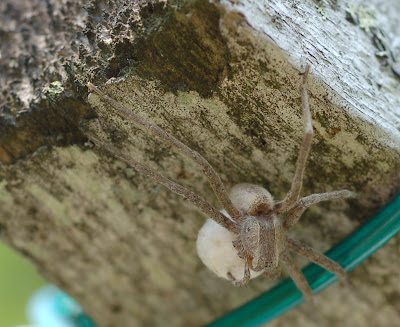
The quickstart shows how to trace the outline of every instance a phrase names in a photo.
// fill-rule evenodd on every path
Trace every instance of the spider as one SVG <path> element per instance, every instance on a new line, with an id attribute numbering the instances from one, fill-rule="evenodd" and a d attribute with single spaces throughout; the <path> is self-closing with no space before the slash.
<path id="1" fill-rule="evenodd" d="M 280 261 L 282 263 L 307 302 L 312 302 L 312 291 L 302 272 L 290 255 L 289 251 L 297 253 L 331 272 L 336 274 L 340 280 L 348 284 L 346 272 L 339 264 L 308 246 L 289 237 L 287 233 L 299 220 L 302 214 L 308 207 L 321 201 L 351 197 L 355 193 L 345 190 L 314 194 L 299 199 L 302 181 L 313 138 L 313 130 L 306 86 L 310 68 L 307 64 L 302 80 L 300 89 L 302 104 L 304 131 L 304 136 L 291 188 L 284 199 L 276 202 L 268 191 L 263 187 L 251 184 L 238 184 L 233 188 L 229 197 L 219 176 L 205 158 L 160 128 L 134 113 L 121 104 L 105 94 L 89 82 L 88 87 L 90 91 L 95 93 L 107 103 L 116 109 L 118 113 L 140 125 L 148 131 L 186 155 L 199 165 L 225 211 L 220 211 L 209 203 L 205 199 L 184 187 L 170 180 L 148 167 L 141 164 L 109 143 L 99 138 L 90 132 L 85 132 L 89 139 L 115 156 L 140 172 L 152 178 L 169 189 L 187 200 L 225 229 L 234 239 L 229 245 L 234 248 L 242 265 L 243 275 L 241 279 L 235 278 L 231 271 L 223 270 L 222 277 L 229 279 L 235 286 L 243 286 L 253 277 L 262 273 L 270 278 L 275 278 L 280 275 Z M 278 217 L 285 213 L 284 219 Z M 215 264 L 224 266 L 223 262 Z"/>

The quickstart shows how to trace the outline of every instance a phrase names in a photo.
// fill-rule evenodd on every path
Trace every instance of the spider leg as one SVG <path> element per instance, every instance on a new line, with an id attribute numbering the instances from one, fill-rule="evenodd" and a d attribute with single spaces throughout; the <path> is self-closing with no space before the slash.
<path id="1" fill-rule="evenodd" d="M 303 176 L 311 146 L 313 137 L 313 130 L 308 98 L 307 90 L 307 86 L 306 86 L 308 74 L 310 69 L 310 65 L 307 65 L 305 72 L 303 74 L 303 80 L 300 89 L 302 104 L 303 114 L 304 134 L 303 141 L 298 159 L 297 160 L 295 173 L 290 190 L 286 196 L 282 201 L 276 203 L 275 208 L 276 213 L 280 213 L 289 210 L 297 201 L 299 197 L 302 185 Z"/>
<path id="2" fill-rule="evenodd" d="M 280 257 L 284 263 L 287 271 L 298 289 L 300 290 L 307 305 L 307 308 L 306 308 L 309 318 L 318 325 L 322 325 L 322 321 L 321 317 L 314 304 L 312 295 L 313 295 L 311 288 L 304 276 L 304 274 L 291 257 L 288 252 L 282 251 Z"/>
<path id="3" fill-rule="evenodd" d="M 206 159 L 197 152 L 191 149 L 171 135 L 166 132 L 158 126 L 149 122 L 143 118 L 137 115 L 121 104 L 105 94 L 92 84 L 89 81 L 88 86 L 89 90 L 98 94 L 103 100 L 116 109 L 127 118 L 135 122 L 143 127 L 148 131 L 158 137 L 164 142 L 174 147 L 182 153 L 186 155 L 201 167 L 203 172 L 211 186 L 215 194 L 222 206 L 235 221 L 241 220 L 241 214 L 232 203 L 219 176 Z"/>
<path id="4" fill-rule="evenodd" d="M 324 201 L 342 198 L 346 198 L 355 196 L 355 193 L 347 190 L 339 190 L 341 191 L 336 191 L 324 193 L 313 194 L 309 196 L 301 198 L 295 205 L 288 213 L 283 223 L 283 227 L 287 230 L 293 227 L 298 221 L 305 210 L 310 206 L 319 202 Z"/>
<path id="5" fill-rule="evenodd" d="M 292 251 L 306 258 L 312 262 L 335 274 L 342 283 L 360 300 L 368 302 L 370 300 L 359 293 L 352 283 L 343 267 L 336 262 L 327 257 L 323 254 L 315 250 L 311 247 L 305 244 L 295 240 L 287 238 L 287 247 Z"/>
<path id="6" fill-rule="evenodd" d="M 338 279 L 350 287 L 350 283 L 348 277 L 344 268 L 334 261 L 327 257 L 323 254 L 318 252 L 311 247 L 298 241 L 288 238 L 287 239 L 287 245 L 289 249 L 298 254 L 306 258 L 312 262 L 337 275 Z"/>
<path id="7" fill-rule="evenodd" d="M 229 272 L 227 274 L 228 277 L 234 285 L 240 287 L 246 285 L 250 279 L 251 276 L 250 271 L 250 265 L 249 260 L 251 259 L 246 259 L 245 264 L 244 275 L 243 279 L 239 280 L 235 279 L 233 275 Z"/>
<path id="8" fill-rule="evenodd" d="M 297 265 L 291 257 L 285 250 L 280 253 L 280 257 L 285 266 L 286 269 L 288 273 L 297 287 L 302 293 L 304 298 L 307 303 L 312 303 L 312 291 L 300 268 Z"/>
<path id="9" fill-rule="evenodd" d="M 193 192 L 161 175 L 149 167 L 141 164 L 129 156 L 120 151 L 112 145 L 100 139 L 90 132 L 85 132 L 89 139 L 103 148 L 110 152 L 118 158 L 145 175 L 152 178 L 170 190 L 186 199 L 204 213 L 213 219 L 219 224 L 232 232 L 237 233 L 237 229 L 236 224 L 209 203 L 204 199 Z"/>

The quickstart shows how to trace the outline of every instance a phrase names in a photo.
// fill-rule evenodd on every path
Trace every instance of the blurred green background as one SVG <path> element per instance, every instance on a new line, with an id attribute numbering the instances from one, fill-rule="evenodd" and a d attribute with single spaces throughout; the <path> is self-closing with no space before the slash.
<path id="1" fill-rule="evenodd" d="M 13 327 L 27 323 L 25 312 L 27 301 L 36 289 L 45 284 L 45 282 L 37 273 L 32 265 L 13 250 L 0 241 L 0 327 Z"/>

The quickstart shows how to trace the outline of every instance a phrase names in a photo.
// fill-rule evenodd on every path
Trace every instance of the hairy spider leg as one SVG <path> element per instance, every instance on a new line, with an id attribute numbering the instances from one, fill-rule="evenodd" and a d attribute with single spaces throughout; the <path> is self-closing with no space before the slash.
<path id="1" fill-rule="evenodd" d="M 237 208 L 233 204 L 230 199 L 220 178 L 209 162 L 196 151 L 194 151 L 158 126 L 149 122 L 131 111 L 123 105 L 106 95 L 91 83 L 89 81 L 88 86 L 89 90 L 98 94 L 102 99 L 113 107 L 127 118 L 144 127 L 146 130 L 160 138 L 164 142 L 174 147 L 182 153 L 186 155 L 202 168 L 203 172 L 211 186 L 215 194 L 222 206 L 235 221 L 241 221 L 242 216 Z"/>
<path id="2" fill-rule="evenodd" d="M 352 197 L 356 195 L 355 193 L 347 190 L 341 190 L 337 191 L 314 194 L 304 197 L 298 201 L 292 209 L 288 213 L 283 223 L 283 227 L 287 230 L 291 228 L 296 224 L 303 213 L 308 207 L 312 205 L 322 201 L 326 201 L 335 199 Z"/>
<path id="3" fill-rule="evenodd" d="M 321 317 L 319 313 L 316 309 L 314 303 L 312 290 L 300 268 L 297 265 L 287 251 L 282 251 L 281 255 L 281 259 L 284 264 L 287 271 L 296 286 L 301 292 L 305 301 L 308 305 L 307 309 L 309 318 L 313 321 L 319 325 L 321 325 L 322 321 Z"/>
<path id="4" fill-rule="evenodd" d="M 298 241 L 287 238 L 287 245 L 290 250 L 306 258 L 312 262 L 322 267 L 328 271 L 335 274 L 342 283 L 359 299 L 363 301 L 369 301 L 369 299 L 361 295 L 351 281 L 348 276 L 344 268 L 334 261 L 327 257 L 323 254 L 316 251 L 314 249 L 307 245 Z"/>
<path id="5" fill-rule="evenodd" d="M 297 160 L 295 174 L 292 183 L 291 188 L 284 199 L 275 205 L 275 212 L 279 214 L 288 210 L 292 208 L 298 200 L 302 186 L 302 182 L 305 168 L 312 142 L 313 136 L 313 130 L 308 98 L 307 87 L 307 80 L 310 68 L 310 65 L 307 65 L 305 72 L 303 74 L 303 80 L 300 89 L 302 105 L 303 117 L 304 133 L 303 140 L 300 152 Z"/>
<path id="6" fill-rule="evenodd" d="M 338 279 L 347 285 L 351 284 L 350 283 L 348 277 L 344 268 L 334 261 L 327 257 L 323 254 L 316 251 L 311 247 L 305 244 L 295 240 L 287 238 L 287 245 L 290 250 L 306 258 L 312 262 L 337 275 Z"/>
<path id="7" fill-rule="evenodd" d="M 287 271 L 296 286 L 302 293 L 304 298 L 307 303 L 312 303 L 312 291 L 304 275 L 301 270 L 294 261 L 291 257 L 287 251 L 281 251 L 280 258 L 284 264 Z"/>
<path id="8" fill-rule="evenodd" d="M 88 138 L 117 157 L 118 158 L 134 168 L 145 175 L 152 178 L 173 192 L 181 196 L 191 203 L 211 218 L 215 220 L 217 223 L 231 231 L 236 231 L 236 225 L 227 217 L 217 209 L 210 204 L 203 198 L 182 186 L 170 180 L 147 166 L 143 165 L 136 161 L 131 157 L 123 153 L 112 145 L 102 140 L 90 132 L 85 132 Z"/>

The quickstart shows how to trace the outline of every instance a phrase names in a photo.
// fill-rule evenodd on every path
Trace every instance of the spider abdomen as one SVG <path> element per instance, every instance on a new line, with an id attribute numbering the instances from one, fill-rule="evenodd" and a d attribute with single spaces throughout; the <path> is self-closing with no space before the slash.
<path id="1" fill-rule="evenodd" d="M 238 210 L 244 214 L 251 215 L 251 216 L 266 215 L 272 210 L 274 201 L 272 195 L 264 188 L 260 186 L 252 184 L 245 183 L 241 183 L 234 186 L 230 193 L 230 197 L 233 203 Z"/>

